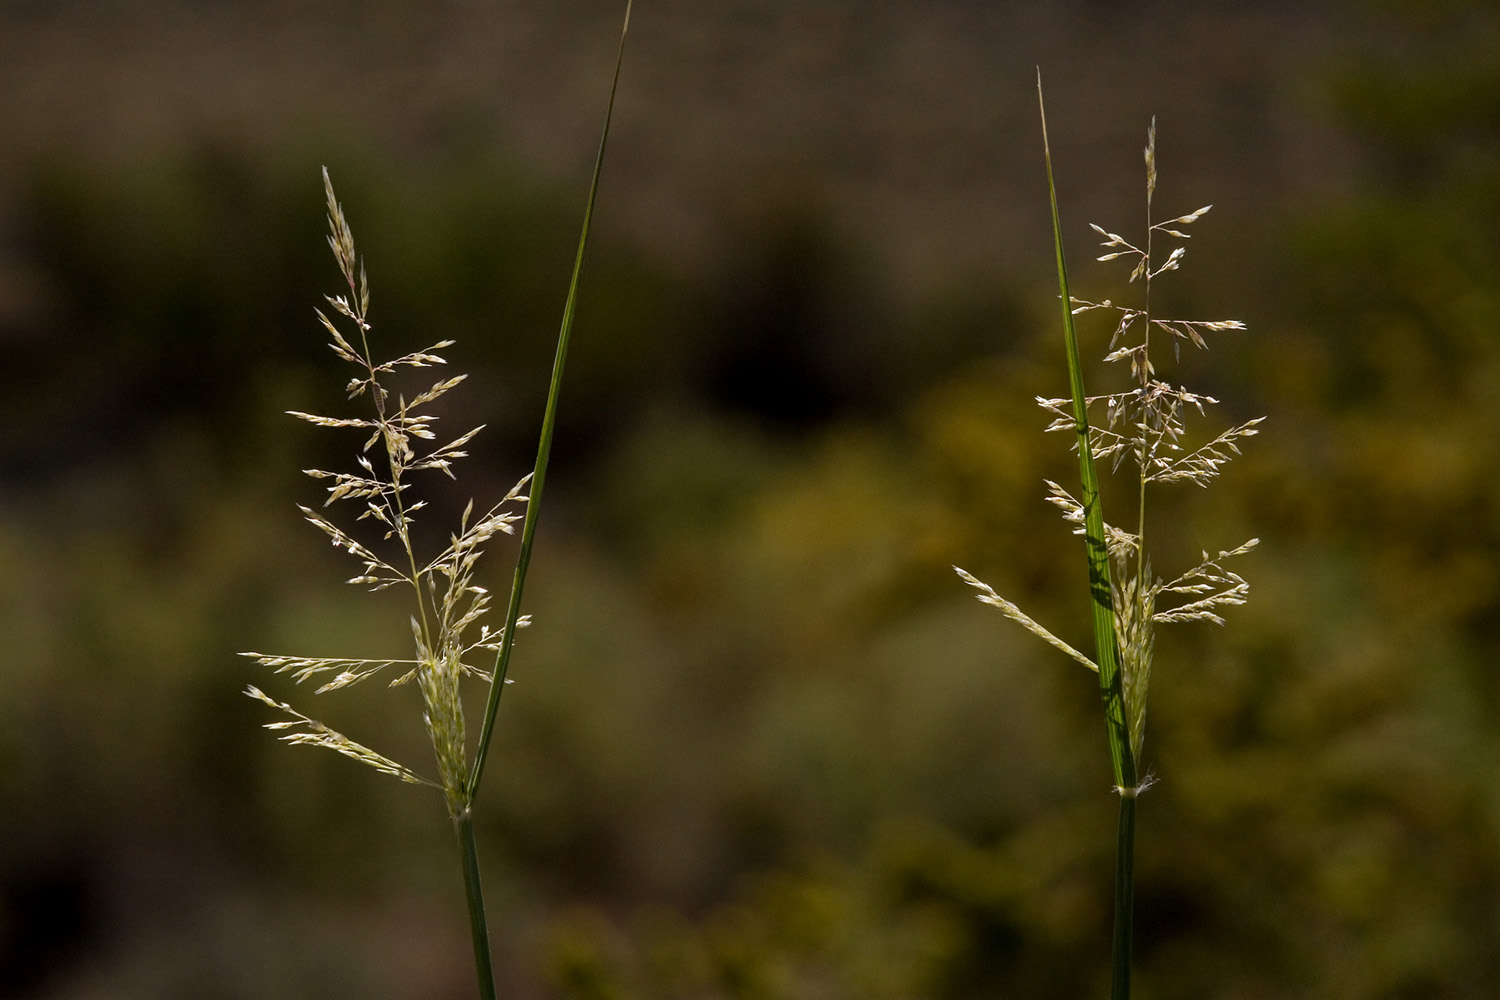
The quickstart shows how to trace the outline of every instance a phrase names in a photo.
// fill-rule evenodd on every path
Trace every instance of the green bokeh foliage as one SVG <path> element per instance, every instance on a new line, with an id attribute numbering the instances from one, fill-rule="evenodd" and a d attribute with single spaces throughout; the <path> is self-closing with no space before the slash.
<path id="1" fill-rule="evenodd" d="M 1073 463 L 1030 400 L 1063 393 L 1050 328 L 1046 232 L 1037 233 L 1037 283 L 888 315 L 876 281 L 849 278 L 836 231 L 788 239 L 813 216 L 766 220 L 757 261 L 695 286 L 603 226 L 592 254 L 529 607 L 480 817 L 504 968 L 518 990 L 584 997 L 1080 997 L 1105 983 L 1113 809 L 1089 677 L 976 604 L 947 567 L 960 561 L 1076 644 L 1086 641 L 1074 540 L 1039 495 Z M 279 411 L 338 412 L 343 400 L 310 309 L 329 285 L 314 157 L 284 153 L 271 162 L 220 144 L 100 177 L 86 164 L 38 163 L 24 221 L 24 243 L 55 304 L 11 341 L 0 513 L 0 802 L 0 979 L 69 996 L 101 977 L 121 996 L 463 996 L 468 957 L 446 831 L 422 795 L 332 758 L 279 747 L 258 729 L 240 648 L 383 651 L 406 641 L 381 604 L 339 584 L 346 568 L 290 506 L 316 493 L 295 471 L 345 457 Z M 1264 434 L 1210 493 L 1180 493 L 1158 544 L 1186 555 L 1256 534 L 1266 541 L 1244 568 L 1254 596 L 1223 631 L 1196 626 L 1161 638 L 1146 762 L 1163 780 L 1142 799 L 1136 904 L 1141 997 L 1493 997 L 1500 982 L 1500 781 L 1494 644 L 1500 637 L 1500 417 L 1500 255 L 1493 15 L 1473 11 L 1459 48 L 1329 69 L 1330 113 L 1353 126 L 1371 169 L 1347 195 L 1246 236 L 1275 255 L 1234 258 L 1237 235 L 1206 220 L 1179 294 L 1250 322 L 1249 334 L 1188 359 L 1234 416 L 1271 415 Z M 408 345 L 453 335 L 456 370 L 472 372 L 451 419 L 492 423 L 446 505 L 496 493 L 525 466 L 577 220 L 569 198 L 486 156 L 416 169 L 350 149 L 331 163 L 370 270 L 377 333 Z M 724 395 L 718 333 L 773 318 L 827 341 L 816 362 L 846 377 L 864 362 L 847 316 L 881 316 L 879 385 L 823 379 L 818 405 L 792 414 Z M 354 692 L 327 701 L 327 721 L 404 759 L 425 759 L 412 706 Z M 803 298 L 755 280 L 795 255 Z M 1079 294 L 1118 295 L 1104 267 L 1074 266 Z"/>

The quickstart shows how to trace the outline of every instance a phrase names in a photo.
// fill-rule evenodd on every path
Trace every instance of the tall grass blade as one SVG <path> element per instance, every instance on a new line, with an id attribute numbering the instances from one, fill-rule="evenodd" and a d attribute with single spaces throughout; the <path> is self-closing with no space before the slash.
<path id="1" fill-rule="evenodd" d="M 497 1000 L 487 922 L 473 825 L 472 806 L 480 786 L 520 617 L 520 608 L 542 500 L 565 367 L 573 328 L 579 283 L 586 252 L 618 86 L 632 2 L 627 2 L 605 119 L 593 169 L 577 251 L 564 307 L 536 458 L 531 477 L 519 551 L 508 605 L 502 644 L 498 651 L 483 723 L 472 769 L 464 791 L 467 805 L 454 821 L 459 842 L 481 1000 Z"/>
<path id="2" fill-rule="evenodd" d="M 604 124 L 596 158 L 579 241 L 561 323 L 537 453 L 523 526 L 520 547 L 509 601 L 502 645 L 497 655 L 493 679 L 472 771 L 466 790 L 471 805 L 481 783 L 499 703 L 503 693 L 518 620 L 526 575 L 528 570 L 546 477 L 563 375 L 571 337 L 579 282 L 585 256 L 608 138 L 628 30 L 631 4 L 628 0 Z"/>
<path id="3" fill-rule="evenodd" d="M 1133 899 L 1133 849 L 1138 776 L 1130 739 L 1113 610 L 1111 569 L 1106 542 L 1098 479 L 1091 449 L 1085 392 L 1069 287 L 1059 211 L 1047 133 L 1041 78 L 1038 70 L 1038 90 L 1062 316 L 1082 487 L 1085 537 L 1098 672 L 1116 788 L 1120 796 L 1111 987 L 1111 1000 L 1125 1000 L 1129 997 L 1131 934 Z"/>
<path id="4" fill-rule="evenodd" d="M 1130 745 L 1114 620 L 1111 573 L 1098 480 L 1089 439 L 1089 428 L 1081 366 L 1067 272 L 1039 73 L 1038 89 L 1065 342 L 1079 457 L 1086 546 L 1099 679 L 1106 717 L 1115 782 L 1120 789 L 1133 789 L 1137 784 L 1136 768 Z"/>

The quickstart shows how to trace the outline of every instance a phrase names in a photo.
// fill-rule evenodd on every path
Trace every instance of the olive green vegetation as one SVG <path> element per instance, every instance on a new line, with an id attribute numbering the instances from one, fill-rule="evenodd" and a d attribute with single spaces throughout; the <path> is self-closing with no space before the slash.
<path id="1" fill-rule="evenodd" d="M 1096 680 L 954 590 L 957 561 L 1050 623 L 1075 621 L 1083 568 L 1034 484 L 1076 468 L 1030 400 L 1061 395 L 1044 232 L 1035 284 L 983 302 L 996 324 L 892 322 L 889 344 L 952 342 L 952 355 L 895 370 L 875 403 L 830 389 L 814 418 L 719 404 L 727 373 L 705 344 L 739 321 L 787 307 L 670 274 L 606 227 L 597 230 L 578 320 L 599 332 L 574 346 L 542 534 L 505 717 L 476 818 L 503 992 L 591 997 L 1074 997 L 1107 992 L 1114 804 L 1101 777 Z M 26 247 L 59 304 L 9 345 L 0 541 L 0 794 L 1 978 L 21 995 L 214 996 L 467 996 L 473 979 L 449 841 L 423 796 L 331 756 L 285 750 L 264 737 L 236 650 L 262 647 L 381 654 L 410 636 L 350 587 L 341 554 L 309 542 L 290 505 L 315 495 L 296 470 L 342 461 L 342 443 L 288 432 L 282 409 L 328 410 L 342 403 L 309 312 L 328 275 L 311 164 L 327 158 L 381 277 L 371 310 L 402 343 L 453 337 L 473 377 L 451 420 L 490 423 L 462 480 L 463 496 L 498 494 L 525 472 L 575 235 L 576 192 L 552 190 L 478 156 L 415 172 L 358 151 L 257 160 L 222 146 L 124 173 L 39 164 L 25 222 Z M 1160 773 L 1136 859 L 1135 991 L 1140 997 L 1492 997 L 1500 986 L 1500 679 L 1491 660 L 1500 631 L 1499 447 L 1500 180 L 1493 102 L 1462 71 L 1483 61 L 1460 48 L 1389 81 L 1346 70 L 1333 113 L 1354 127 L 1373 167 L 1352 195 L 1200 246 L 1193 295 L 1250 321 L 1251 333 L 1185 361 L 1240 420 L 1270 411 L 1275 423 L 1213 491 L 1164 497 L 1155 545 L 1193 557 L 1197 538 L 1275 538 L 1241 567 L 1256 595 L 1224 632 L 1190 628 L 1160 637 L 1148 764 Z M 414 706 L 373 688 L 326 701 L 326 721 L 371 733 L 399 760 L 429 753 Z M 801 315 L 814 336 L 842 317 L 880 312 L 812 259 Z M 830 336 L 816 385 L 860 367 L 859 341 Z M 1074 281 L 1107 282 L 1113 272 L 1074 263 Z M 1090 236 L 1064 233 L 1079 261 Z"/>

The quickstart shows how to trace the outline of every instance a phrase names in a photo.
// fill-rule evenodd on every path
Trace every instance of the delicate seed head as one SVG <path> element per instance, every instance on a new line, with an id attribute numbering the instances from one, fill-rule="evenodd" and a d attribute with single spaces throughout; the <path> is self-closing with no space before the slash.
<path id="1" fill-rule="evenodd" d="M 1148 131 L 1147 144 L 1144 151 L 1144 157 L 1147 173 L 1147 204 L 1149 209 L 1157 182 L 1156 157 L 1155 151 L 1156 143 L 1156 124 L 1155 119 L 1153 115 Z"/>

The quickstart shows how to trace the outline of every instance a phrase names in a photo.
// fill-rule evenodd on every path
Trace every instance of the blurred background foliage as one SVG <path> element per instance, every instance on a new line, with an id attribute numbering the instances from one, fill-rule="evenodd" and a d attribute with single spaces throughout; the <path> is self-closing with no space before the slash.
<path id="1" fill-rule="evenodd" d="M 595 998 L 1068 998 L 1104 992 L 1114 808 L 1093 679 L 976 603 L 948 567 L 962 563 L 1078 644 L 1085 641 L 1078 546 L 1041 498 L 1041 478 L 1069 481 L 1072 461 L 1031 399 L 1063 392 L 1031 74 L 1046 71 L 1064 208 L 1080 295 L 1126 297 L 1110 266 L 1090 264 L 1089 220 L 1127 234 L 1141 210 L 1140 148 L 1151 113 L 1161 126 L 1161 212 L 1218 202 L 1163 296 L 1173 311 L 1250 323 L 1183 361 L 1185 382 L 1225 400 L 1223 420 L 1269 414 L 1264 434 L 1213 490 L 1162 495 L 1158 545 L 1176 557 L 1263 537 L 1243 568 L 1254 595 L 1224 630 L 1183 628 L 1162 636 L 1146 757 L 1160 779 L 1141 810 L 1137 947 L 1141 997 L 1490 998 L 1500 990 L 1500 687 L 1492 656 L 1499 633 L 1500 18 L 1490 4 L 1218 4 L 659 2 L 637 9 L 528 603 L 537 621 L 518 650 L 479 823 L 501 963 L 512 995 Z M 359 689 L 315 700 L 233 655 L 244 649 L 384 655 L 407 645 L 404 610 L 341 584 L 349 568 L 294 512 L 319 492 L 297 470 L 344 466 L 357 442 L 284 418 L 286 408 L 344 413 L 341 376 L 310 311 L 338 279 L 326 249 L 317 166 L 328 163 L 369 266 L 377 335 L 398 352 L 447 336 L 465 384 L 448 419 L 490 425 L 438 508 L 499 495 L 529 464 L 613 41 L 613 3 L 363 5 L 260 3 L 0 3 L 0 415 L 0 995 L 37 998 L 464 997 L 473 991 L 456 864 L 439 800 L 338 758 L 276 745 L 242 687 L 253 681 L 408 763 L 428 760 L 414 692 Z M 498 549 L 488 579 L 503 590 L 509 553 Z"/>

